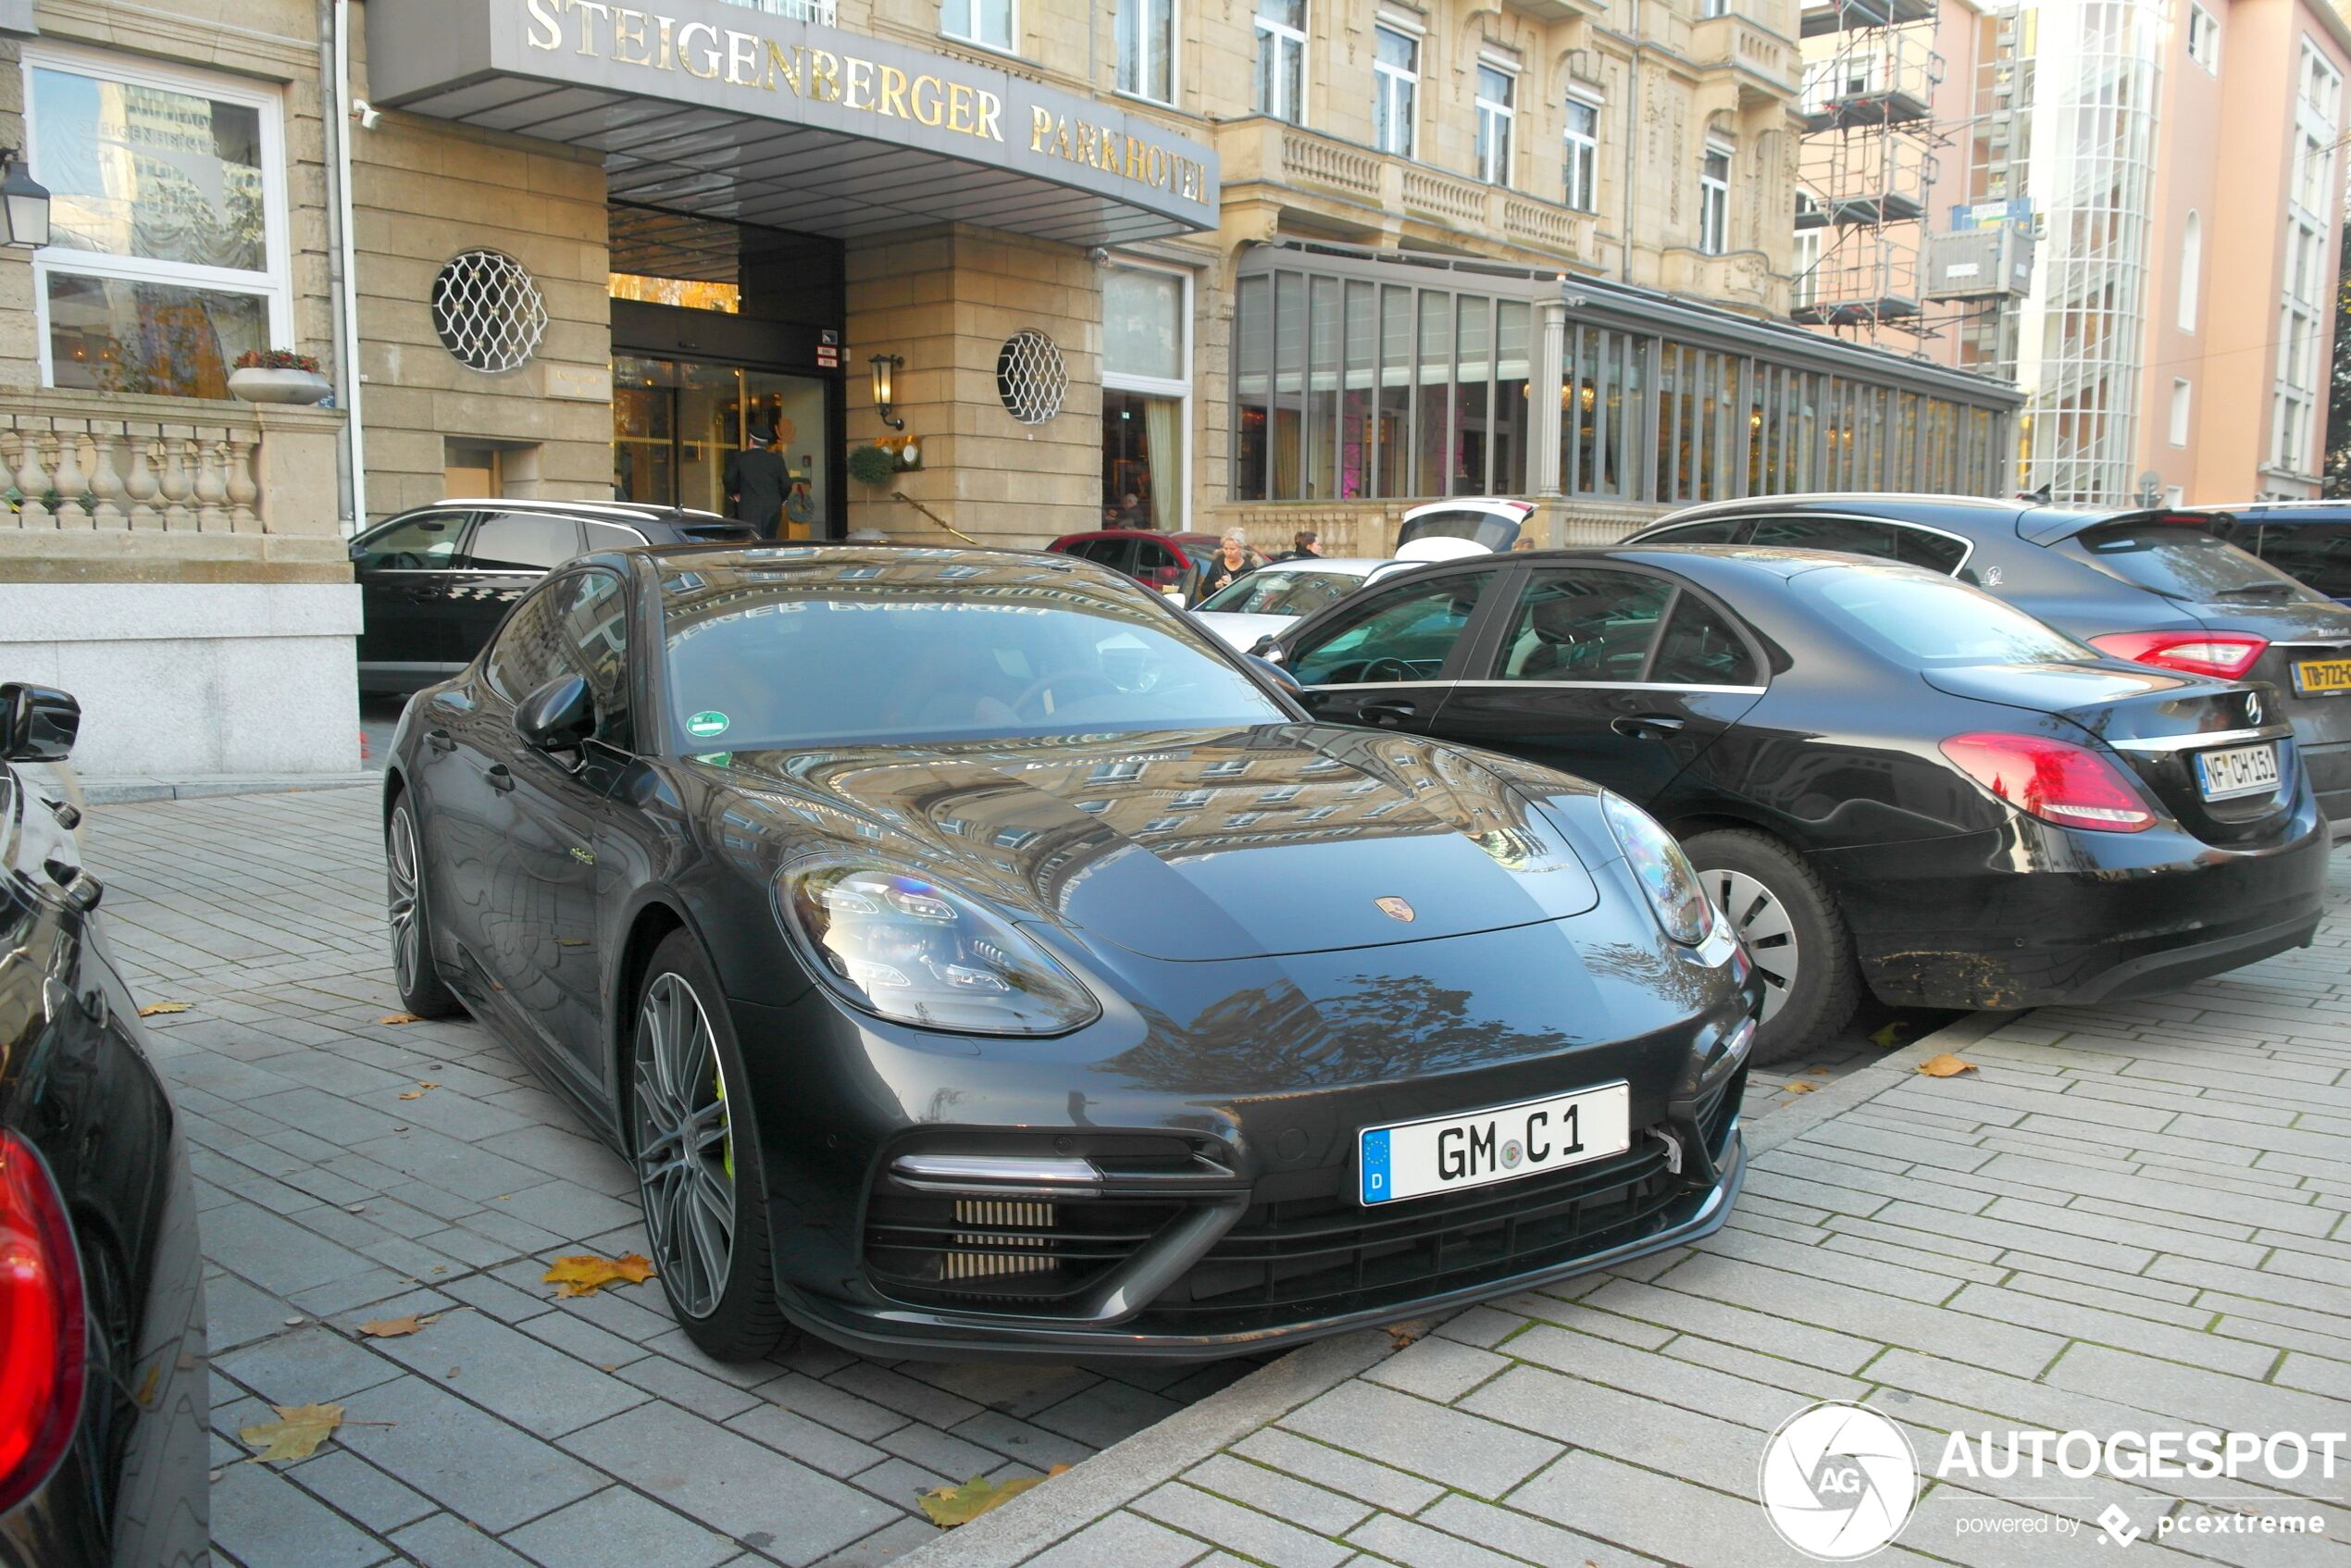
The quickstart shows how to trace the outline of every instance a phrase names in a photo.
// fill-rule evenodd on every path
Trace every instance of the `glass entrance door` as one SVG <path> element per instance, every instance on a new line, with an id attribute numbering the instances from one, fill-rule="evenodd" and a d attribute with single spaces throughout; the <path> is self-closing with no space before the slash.
<path id="1" fill-rule="evenodd" d="M 615 356 L 615 498 L 735 515 L 723 481 L 728 455 L 747 446 L 752 430 L 770 432 L 792 479 L 778 535 L 797 539 L 822 537 L 833 480 L 826 421 L 826 384 L 824 380 L 701 361 L 620 355 Z"/>

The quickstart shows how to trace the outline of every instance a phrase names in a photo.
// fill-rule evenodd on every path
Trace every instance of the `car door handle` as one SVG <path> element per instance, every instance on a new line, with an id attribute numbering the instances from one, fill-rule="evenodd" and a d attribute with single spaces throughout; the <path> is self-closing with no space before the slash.
<path id="1" fill-rule="evenodd" d="M 1363 703 L 1357 711 L 1361 716 L 1378 723 L 1401 722 L 1414 716 L 1417 711 L 1415 703 L 1399 698 Z"/>
<path id="2" fill-rule="evenodd" d="M 509 769 L 503 764 L 490 765 L 484 776 L 490 787 L 494 790 L 501 792 L 509 792 L 516 786 Z"/>
<path id="3" fill-rule="evenodd" d="M 443 753 L 454 752 L 457 744 L 446 729 L 436 728 L 427 732 L 425 738 L 431 750 Z"/>
<path id="4" fill-rule="evenodd" d="M 1611 721 L 1611 728 L 1619 735 L 1632 739 L 1654 738 L 1661 739 L 1683 729 L 1686 721 L 1677 716 L 1656 715 L 1621 716 Z"/>

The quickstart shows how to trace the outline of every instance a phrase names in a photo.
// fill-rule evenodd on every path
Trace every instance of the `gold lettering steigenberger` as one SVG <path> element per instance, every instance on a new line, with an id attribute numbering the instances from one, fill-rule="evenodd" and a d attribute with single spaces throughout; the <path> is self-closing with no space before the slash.
<path id="1" fill-rule="evenodd" d="M 796 96 L 1007 145 L 1003 100 L 997 93 L 929 72 L 913 73 L 851 54 L 781 43 L 766 36 L 599 0 L 525 0 L 527 46 L 549 53 L 569 53 L 654 72 L 676 72 L 744 90 L 789 93 Z M 1055 114 L 1034 106 L 1027 153 L 1077 164 L 1195 201 L 1206 201 L 1205 168 L 1200 163 L 1107 126 Z"/>

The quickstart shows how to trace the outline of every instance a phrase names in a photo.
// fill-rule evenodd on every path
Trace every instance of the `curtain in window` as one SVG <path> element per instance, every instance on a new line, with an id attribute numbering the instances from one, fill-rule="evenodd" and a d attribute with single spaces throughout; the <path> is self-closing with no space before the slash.
<path id="1" fill-rule="evenodd" d="M 1181 405 L 1177 401 L 1153 398 L 1144 402 L 1146 449 L 1151 485 L 1151 501 L 1154 527 L 1163 531 L 1178 531 L 1182 525 L 1182 499 L 1186 471 L 1183 463 Z"/>

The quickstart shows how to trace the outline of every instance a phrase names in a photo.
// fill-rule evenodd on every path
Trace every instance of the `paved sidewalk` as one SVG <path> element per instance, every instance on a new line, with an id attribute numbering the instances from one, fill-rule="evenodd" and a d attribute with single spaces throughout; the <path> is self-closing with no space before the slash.
<path id="1" fill-rule="evenodd" d="M 106 940 L 142 1003 L 190 1004 L 147 1022 L 193 1141 L 215 1364 L 213 1526 L 222 1568 L 355 1568 L 397 1561 L 438 1568 L 696 1568 L 882 1563 L 936 1535 L 914 1503 L 921 1489 L 979 1474 L 1010 1478 L 1079 1461 L 1231 1381 L 1251 1363 L 1124 1372 L 879 1363 L 812 1343 L 762 1365 L 721 1366 L 693 1351 L 652 1285 L 559 1303 L 540 1276 L 557 1254 L 643 1251 L 631 1174 L 485 1031 L 467 1023 L 383 1025 L 399 1008 L 386 968 L 377 793 L 352 790 L 94 806 L 88 816 L 89 863 L 104 883 Z M 343 1403 L 349 1423 L 311 1460 L 284 1466 L 244 1463 L 237 1428 L 271 1418 L 267 1404 Z M 413 1337 L 363 1340 L 358 1324 L 410 1313 L 443 1314 Z"/>
<path id="2" fill-rule="evenodd" d="M 901 1568 L 1232 1568 L 1245 1561 L 1291 1568 L 1608 1568 L 1651 1561 L 1709 1568 L 1804 1562 L 1773 1537 L 1755 1496 L 1766 1433 L 1814 1400 L 1863 1400 L 1904 1426 L 1930 1472 L 1954 1429 L 2344 1431 L 2351 1406 L 2351 865 L 2338 860 L 2321 944 L 2157 1001 L 1968 1021 L 1750 1124 L 1753 1172 L 1729 1228 L 1694 1249 L 1458 1314 L 1404 1348 L 1375 1333 L 1309 1347 L 902 1561 Z M 2351 1481 L 2132 1483 L 2049 1478 L 1929 1484 L 1898 1543 L 1875 1561 L 2044 1565 L 2112 1561 L 2096 1518 L 2113 1505 L 2143 1533 L 2129 1562 L 2206 1561 L 2264 1568 L 2351 1565 Z M 2240 1524 L 2245 1515 L 2320 1517 L 2323 1537 L 2155 1533 Z M 1955 1047 L 1980 1070 L 1942 1080 L 1916 1074 L 1919 1059 Z"/>

